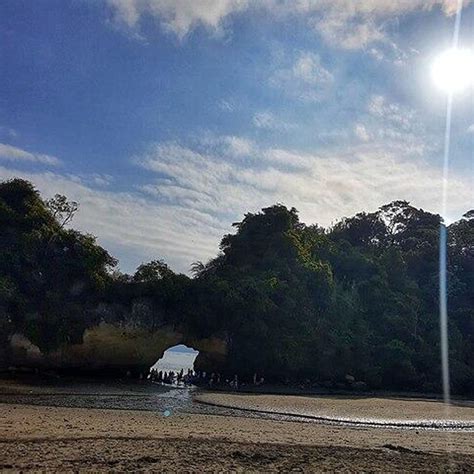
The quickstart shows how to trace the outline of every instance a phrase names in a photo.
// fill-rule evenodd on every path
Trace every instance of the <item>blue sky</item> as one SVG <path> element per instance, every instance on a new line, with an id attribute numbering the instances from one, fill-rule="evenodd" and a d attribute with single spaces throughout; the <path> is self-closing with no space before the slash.
<path id="1" fill-rule="evenodd" d="M 187 272 L 191 263 L 216 255 L 220 238 L 244 213 L 278 202 L 297 207 L 304 222 L 326 225 L 362 210 L 372 210 L 394 199 L 405 199 L 436 213 L 440 208 L 440 190 L 446 96 L 434 86 L 429 70 L 434 57 L 449 46 L 453 29 L 454 0 L 199 0 L 3 0 L 0 7 L 0 178 L 19 176 L 32 180 L 46 197 L 60 191 L 81 204 L 73 226 L 92 233 L 120 260 L 122 270 L 131 272 L 142 261 L 163 257 L 176 270 Z M 452 161 L 447 219 L 454 219 L 473 206 L 473 103 L 471 89 L 454 98 Z M 462 47 L 472 47 L 474 6 L 464 1 L 461 37 Z"/>

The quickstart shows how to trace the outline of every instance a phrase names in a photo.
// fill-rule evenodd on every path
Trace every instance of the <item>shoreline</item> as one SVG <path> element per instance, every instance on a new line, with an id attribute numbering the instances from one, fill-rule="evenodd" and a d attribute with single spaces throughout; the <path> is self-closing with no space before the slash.
<path id="1" fill-rule="evenodd" d="M 456 400 L 448 408 L 441 400 L 390 392 L 390 396 L 378 394 L 318 393 L 299 393 L 285 394 L 270 392 L 255 392 L 212 390 L 195 387 L 177 387 L 138 382 L 130 384 L 125 381 L 114 382 L 82 379 L 62 380 L 58 384 L 50 385 L 41 384 L 41 379 L 36 379 L 34 385 L 23 380 L 13 379 L 8 381 L 0 379 L 0 403 L 45 406 L 145 411 L 176 410 L 180 412 L 273 419 L 279 421 L 311 422 L 345 426 L 363 426 L 372 428 L 418 429 L 474 431 L 474 400 Z M 178 399 L 180 403 L 174 406 L 172 401 Z M 157 401 L 163 402 L 158 406 Z"/>
<path id="2" fill-rule="evenodd" d="M 233 392 L 222 393 L 204 392 L 194 397 L 195 401 L 202 404 L 224 408 L 237 409 L 249 412 L 298 417 L 316 422 L 350 427 L 354 426 L 374 428 L 383 428 L 458 431 L 474 432 L 474 402 L 467 402 L 454 404 L 447 406 L 438 400 L 414 398 L 404 398 L 334 396 L 329 395 L 319 396 L 256 394 L 241 394 Z"/>
<path id="3" fill-rule="evenodd" d="M 425 430 L 448 431 L 462 431 L 474 433 L 474 420 L 462 425 L 457 425 L 448 421 L 447 423 L 413 422 L 394 422 L 388 421 L 384 422 L 380 422 L 368 420 L 359 420 L 355 421 L 348 418 L 342 418 L 290 413 L 279 411 L 239 407 L 233 405 L 229 405 L 216 402 L 210 402 L 196 398 L 195 401 L 202 404 L 217 407 L 235 409 L 247 412 L 281 416 L 291 418 L 299 418 L 324 424 L 338 425 L 344 427 L 362 427 L 386 429 L 414 429 Z M 283 419 L 280 421 L 291 421 L 293 420 Z"/>
<path id="4" fill-rule="evenodd" d="M 271 384 L 260 386 L 254 386 L 250 384 L 240 385 L 239 390 L 232 390 L 227 386 L 214 385 L 211 390 L 207 385 L 194 385 L 190 387 L 206 391 L 227 394 L 231 393 L 237 394 L 271 395 L 294 396 L 303 396 L 360 397 L 393 398 L 397 399 L 430 400 L 443 401 L 443 394 L 435 392 L 401 391 L 385 390 L 369 390 L 325 388 L 321 387 L 309 389 L 296 387 L 291 387 L 281 384 Z M 64 384 L 99 384 L 120 386 L 153 387 L 162 386 L 149 381 L 130 378 L 87 376 L 61 375 L 56 374 L 23 372 L 19 371 L 15 373 L 7 372 L 0 372 L 0 394 L 7 382 L 12 382 L 20 387 L 30 384 L 30 388 L 47 386 L 54 387 Z M 474 398 L 466 395 L 451 394 L 451 401 L 455 403 L 460 402 L 466 402 L 474 404 Z M 183 387 L 168 385 L 167 389 L 182 389 Z"/>

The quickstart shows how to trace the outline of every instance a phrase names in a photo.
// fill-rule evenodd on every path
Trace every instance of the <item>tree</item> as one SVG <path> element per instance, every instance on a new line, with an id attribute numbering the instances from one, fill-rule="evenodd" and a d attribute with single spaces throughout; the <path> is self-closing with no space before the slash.
<path id="1" fill-rule="evenodd" d="M 60 229 L 64 228 L 67 224 L 71 222 L 73 218 L 79 207 L 77 202 L 73 201 L 68 201 L 67 197 L 57 193 L 54 197 L 46 201 L 46 206 L 52 214 L 52 216 L 59 224 Z"/>
<path id="2" fill-rule="evenodd" d="M 156 282 L 169 277 L 173 275 L 173 272 L 163 260 L 154 260 L 150 262 L 142 264 L 138 267 L 132 279 L 136 282 Z"/>
<path id="3" fill-rule="evenodd" d="M 25 333 L 36 345 L 45 350 L 51 350 L 68 341 L 80 341 L 84 330 L 91 321 L 90 309 L 109 282 L 109 272 L 117 263 L 103 247 L 98 246 L 94 237 L 63 227 L 69 222 L 77 208 L 77 204 L 68 202 L 64 196 L 58 197 L 48 204 L 42 200 L 37 190 L 27 181 L 15 179 L 0 184 L 0 278 L 2 289 L 0 293 L 0 307 L 6 314 L 11 330 Z"/>

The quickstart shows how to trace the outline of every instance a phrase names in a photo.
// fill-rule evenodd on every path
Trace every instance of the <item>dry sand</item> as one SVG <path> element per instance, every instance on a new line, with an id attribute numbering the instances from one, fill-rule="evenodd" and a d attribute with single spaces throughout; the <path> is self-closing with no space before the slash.
<path id="1" fill-rule="evenodd" d="M 467 472 L 474 472 L 474 433 L 445 433 L 441 432 L 368 428 L 350 428 L 310 423 L 287 422 L 209 415 L 177 415 L 166 418 L 155 412 L 46 407 L 21 405 L 0 404 L 0 470 L 68 471 L 73 470 L 129 470 L 197 472 L 210 471 L 286 471 L 293 470 L 309 472 L 326 471 L 381 471 L 385 472 L 416 471 L 433 472 L 451 470 Z M 446 454 L 447 446 L 451 455 Z"/>

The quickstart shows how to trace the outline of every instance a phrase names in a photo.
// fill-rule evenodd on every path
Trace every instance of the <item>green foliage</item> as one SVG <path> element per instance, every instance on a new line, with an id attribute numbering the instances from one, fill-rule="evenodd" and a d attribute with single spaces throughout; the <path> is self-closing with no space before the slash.
<path id="1" fill-rule="evenodd" d="M 63 343 L 80 340 L 89 322 L 86 317 L 88 309 L 108 283 L 109 270 L 117 263 L 105 250 L 97 245 L 94 237 L 63 228 L 77 209 L 76 203 L 70 203 L 63 197 L 57 195 L 55 199 L 46 204 L 31 184 L 23 180 L 15 179 L 0 184 L 0 305 L 4 319 L 9 321 L 8 332 L 20 331 L 31 337 L 32 341 L 45 350 L 51 350 L 58 347 Z"/>
<path id="2" fill-rule="evenodd" d="M 74 201 L 68 201 L 66 196 L 58 194 L 57 193 L 54 197 L 46 201 L 46 206 L 50 211 L 53 217 L 59 224 L 61 228 L 63 227 L 71 221 L 78 209 L 78 203 Z"/>
<path id="3" fill-rule="evenodd" d="M 360 213 L 327 229 L 301 224 L 296 210 L 279 204 L 246 215 L 242 221 L 234 224 L 236 232 L 223 237 L 219 255 L 206 263 L 197 262 L 192 268 L 194 278 L 176 274 L 160 259 L 140 265 L 132 277 L 112 270 L 117 262 L 90 236 L 66 228 L 79 206 L 60 195 L 45 203 L 31 184 L 20 179 L 0 183 L 0 344 L 16 331 L 23 332 L 44 350 L 53 350 L 66 343 L 80 340 L 85 328 L 106 317 L 136 323 L 151 330 L 168 325 L 199 338 L 219 335 L 227 339 L 229 352 L 224 370 L 250 377 L 255 371 L 277 381 L 307 377 L 322 383 L 345 383 L 347 373 L 374 388 L 382 388 L 435 391 L 440 389 L 438 298 L 438 262 L 440 217 L 412 206 L 407 201 L 395 201 L 372 213 Z M 449 283 L 450 349 L 453 389 L 460 393 L 474 393 L 474 213 L 470 211 L 449 227 Z M 99 310 L 105 303 L 110 310 L 107 316 Z"/>
<path id="4" fill-rule="evenodd" d="M 137 270 L 132 279 L 137 282 L 155 282 L 170 277 L 173 273 L 169 268 L 166 263 L 161 260 L 155 260 L 148 263 L 140 265 Z"/>

